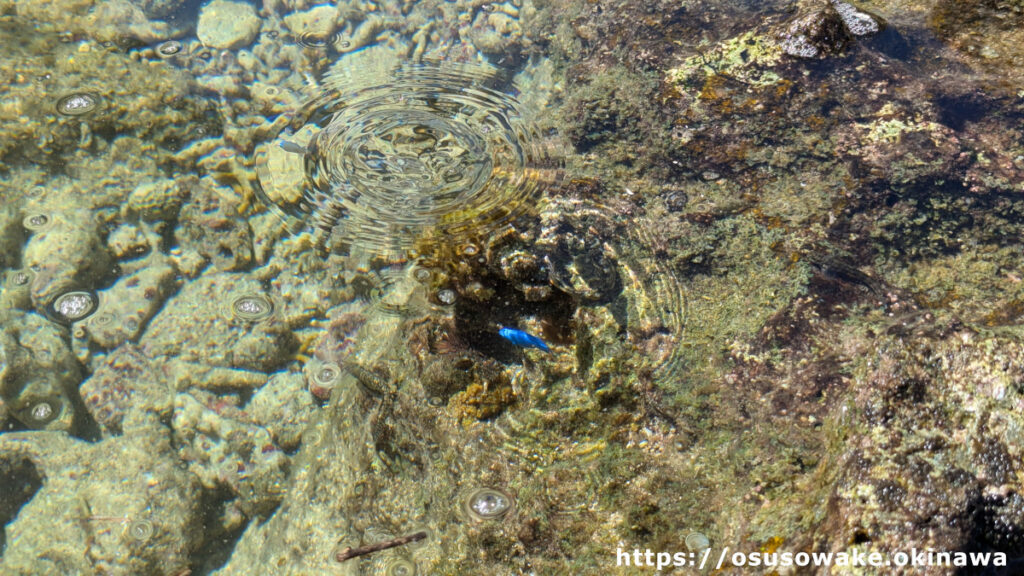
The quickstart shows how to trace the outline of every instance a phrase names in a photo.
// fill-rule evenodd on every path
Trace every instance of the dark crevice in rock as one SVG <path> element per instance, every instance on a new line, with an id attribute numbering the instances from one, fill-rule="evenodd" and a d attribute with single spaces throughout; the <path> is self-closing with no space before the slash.
<path id="1" fill-rule="evenodd" d="M 42 485 L 42 478 L 30 460 L 13 458 L 5 460 L 0 460 L 0 511 L 0 526 L 5 526 L 16 518 L 22 506 L 29 502 Z M 6 530 L 0 530 L 0 558 L 5 550 L 6 542 Z"/>

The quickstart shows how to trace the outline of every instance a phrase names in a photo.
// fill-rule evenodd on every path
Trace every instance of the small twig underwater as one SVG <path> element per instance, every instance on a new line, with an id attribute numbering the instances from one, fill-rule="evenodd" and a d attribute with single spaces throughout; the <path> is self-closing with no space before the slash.
<path id="1" fill-rule="evenodd" d="M 426 531 L 422 531 L 413 534 L 373 544 L 362 546 L 355 548 L 347 547 L 338 552 L 335 556 L 336 562 L 343 562 L 358 557 L 419 541 L 424 539 L 428 536 Z"/>

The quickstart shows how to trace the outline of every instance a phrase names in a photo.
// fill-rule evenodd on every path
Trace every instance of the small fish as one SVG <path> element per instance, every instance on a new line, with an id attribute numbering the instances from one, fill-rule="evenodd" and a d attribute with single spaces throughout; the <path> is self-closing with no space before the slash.
<path id="1" fill-rule="evenodd" d="M 306 146 L 287 140 L 282 139 L 278 142 L 280 147 L 287 152 L 298 154 L 305 154 L 307 150 Z"/>
<path id="2" fill-rule="evenodd" d="M 543 340 L 538 337 L 517 329 L 505 327 L 501 327 L 498 332 L 501 337 L 520 347 L 529 348 L 537 348 L 545 352 L 550 352 L 549 348 Z"/>

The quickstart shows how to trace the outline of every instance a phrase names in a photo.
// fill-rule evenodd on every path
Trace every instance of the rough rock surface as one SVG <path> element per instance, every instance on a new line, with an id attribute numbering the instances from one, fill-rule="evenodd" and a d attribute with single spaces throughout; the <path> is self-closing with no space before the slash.
<path id="1" fill-rule="evenodd" d="M 214 0 L 203 6 L 200 11 L 197 29 L 197 35 L 200 41 L 206 46 L 219 49 L 235 49 L 247 46 L 252 43 L 259 31 L 261 22 L 252 5 L 247 3 L 228 0 Z"/>

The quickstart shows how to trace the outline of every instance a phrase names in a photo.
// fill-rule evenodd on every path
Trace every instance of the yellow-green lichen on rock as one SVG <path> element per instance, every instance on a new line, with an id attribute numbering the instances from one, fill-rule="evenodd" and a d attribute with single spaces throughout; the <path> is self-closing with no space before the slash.
<path id="1" fill-rule="evenodd" d="M 668 70 L 665 74 L 666 81 L 683 87 L 700 89 L 706 78 L 721 76 L 760 88 L 770 86 L 778 83 L 783 79 L 770 68 L 780 63 L 783 58 L 782 49 L 776 41 L 764 35 L 751 31 L 729 39 L 699 54 L 686 59 L 681 66 Z"/>

